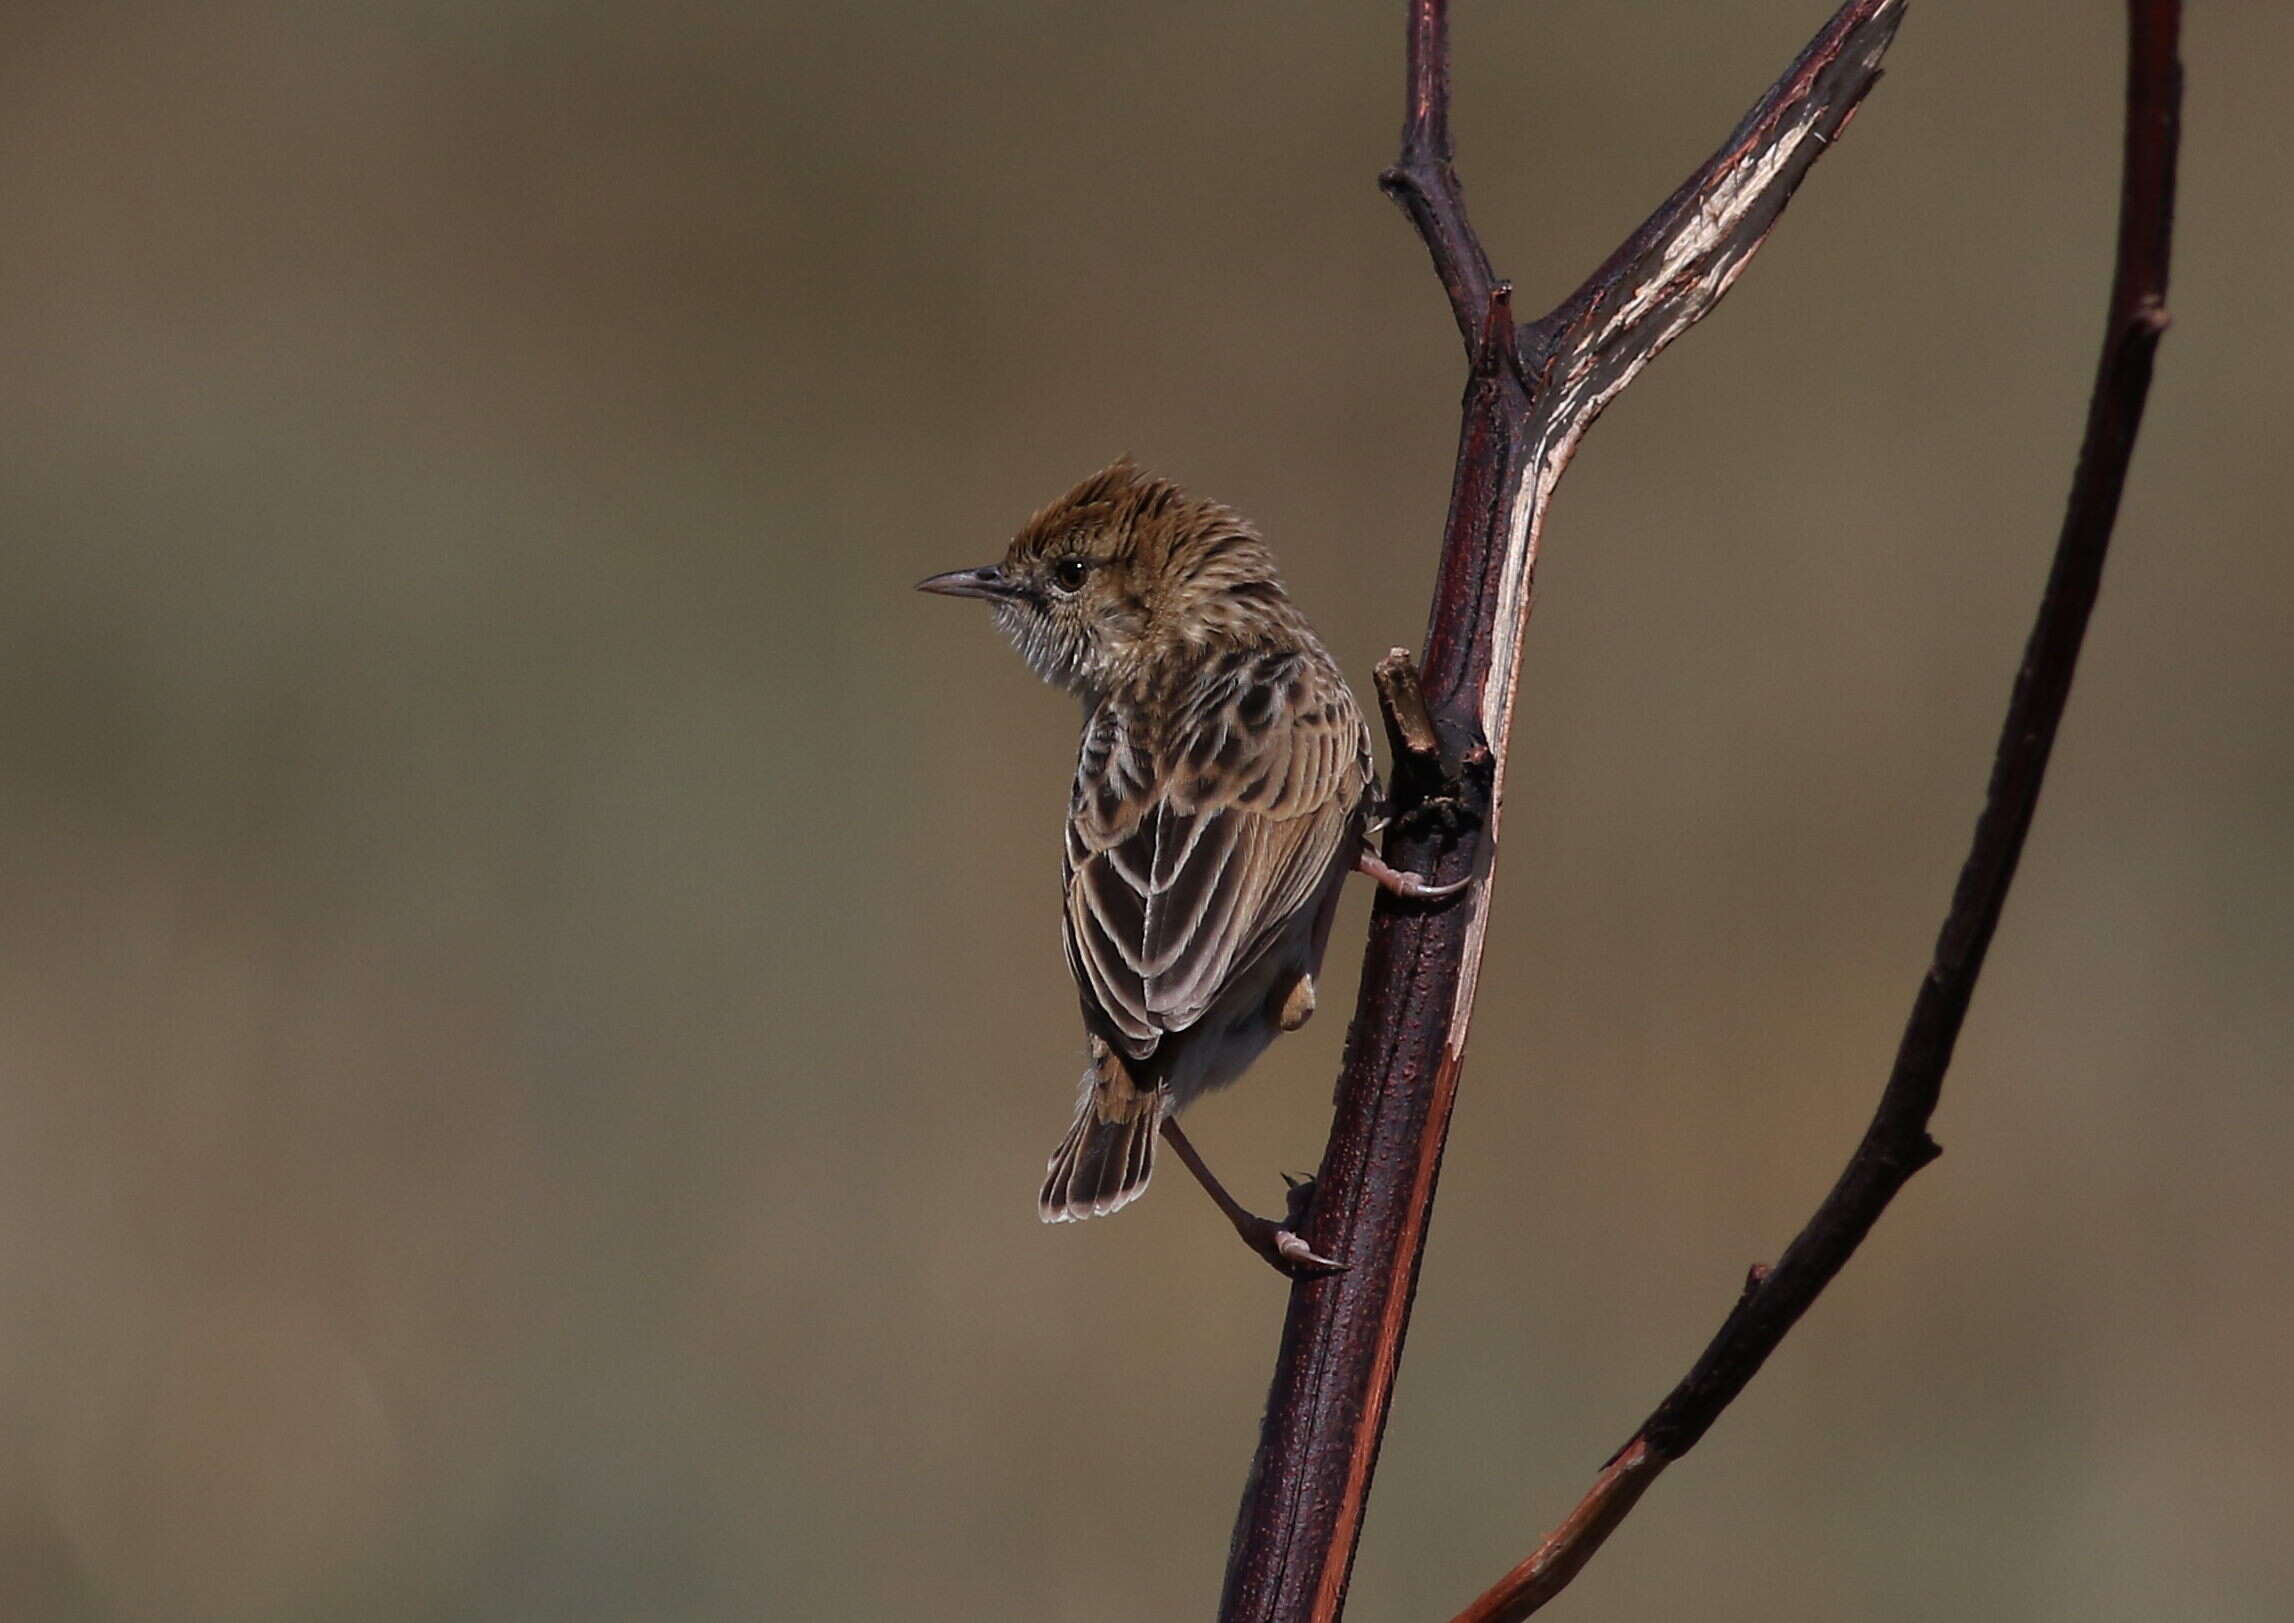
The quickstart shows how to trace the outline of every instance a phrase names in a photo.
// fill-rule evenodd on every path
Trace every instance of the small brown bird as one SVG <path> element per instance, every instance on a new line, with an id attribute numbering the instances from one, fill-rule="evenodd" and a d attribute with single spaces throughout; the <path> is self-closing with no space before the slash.
<path id="1" fill-rule="evenodd" d="M 1050 1161 L 1038 1208 L 1047 1223 L 1114 1213 L 1147 1187 L 1160 1132 L 1254 1249 L 1291 1274 L 1335 1268 L 1288 1229 L 1244 1210 L 1214 1179 L 1176 1125 L 1176 1114 L 1201 1094 L 1233 1082 L 1281 1031 L 1298 1030 L 1316 1009 L 1315 985 L 1342 882 L 1358 866 L 1401 895 L 1430 899 L 1455 892 L 1385 867 L 1366 845 L 1377 792 L 1368 727 L 1337 666 L 1286 594 L 1267 546 L 1248 522 L 1228 507 L 1195 498 L 1122 459 L 1033 516 L 997 564 L 930 577 L 919 590 L 989 600 L 999 624 L 1037 674 L 1079 697 L 1086 713 L 1066 828 L 1064 937 L 1091 1047 L 1076 1118 Z"/>

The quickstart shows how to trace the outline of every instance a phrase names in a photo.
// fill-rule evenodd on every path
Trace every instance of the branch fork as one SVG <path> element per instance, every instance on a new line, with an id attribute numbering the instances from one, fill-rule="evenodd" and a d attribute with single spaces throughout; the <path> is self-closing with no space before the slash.
<path id="1" fill-rule="evenodd" d="M 1405 1331 L 1463 1053 L 1486 925 L 1522 636 L 1533 604 L 1536 553 L 1552 491 L 1589 424 L 1657 353 L 1716 305 L 1759 247 L 1808 170 L 1849 125 L 1903 16 L 1904 0 L 1848 0 L 1712 156 L 1557 309 L 1521 326 L 1470 222 L 1451 158 L 1446 0 L 1408 0 L 1406 111 L 1397 161 L 1380 183 L 1412 220 L 1450 303 L 1469 365 L 1456 471 L 1422 665 L 1399 650 L 1378 666 L 1378 690 L 1395 761 L 1384 862 L 1433 875 L 1470 839 L 1474 885 L 1444 908 L 1375 908 L 1359 999 L 1304 1239 L 1349 1270 L 1294 1287 L 1259 1445 L 1241 1506 L 1220 1610 L 1221 1623 L 1333 1623 L 1340 1613 Z M 2129 0 L 2131 42 L 2119 275 L 2069 514 L 2003 734 L 1987 807 L 1872 1127 L 1822 1207 L 1773 1266 L 1750 1269 L 1738 1300 L 1696 1366 L 1607 1464 L 1584 1499 L 1530 1556 L 1459 1616 L 1455 1623 L 1518 1623 L 1569 1583 L 1669 1462 L 1690 1449 L 1843 1264 L 1902 1185 L 1939 1152 L 1925 1129 L 2027 829 L 2095 591 L 2164 315 L 2179 84 L 2179 0 Z"/>

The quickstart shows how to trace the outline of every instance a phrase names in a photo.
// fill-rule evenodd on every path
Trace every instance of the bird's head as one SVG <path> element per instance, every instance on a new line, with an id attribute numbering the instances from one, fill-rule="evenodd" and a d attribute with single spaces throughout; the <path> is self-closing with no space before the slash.
<path id="1" fill-rule="evenodd" d="M 1271 616 L 1290 612 L 1270 552 L 1246 520 L 1221 504 L 1197 500 L 1125 458 L 1087 479 L 1034 516 L 1017 534 L 1001 562 L 929 577 L 918 590 L 987 600 L 1018 651 L 1043 679 L 1090 700 L 1115 688 L 1147 663 L 1245 637 Z"/>

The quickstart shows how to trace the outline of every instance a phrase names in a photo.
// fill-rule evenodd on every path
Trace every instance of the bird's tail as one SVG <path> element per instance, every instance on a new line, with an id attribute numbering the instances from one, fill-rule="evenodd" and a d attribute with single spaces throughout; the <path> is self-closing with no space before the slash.
<path id="1" fill-rule="evenodd" d="M 1095 1036 L 1093 1043 L 1093 1064 L 1082 1079 L 1081 1099 L 1073 1125 L 1051 1158 L 1039 1200 L 1039 1213 L 1044 1222 L 1074 1221 L 1114 1213 L 1144 1191 L 1152 1174 L 1156 1141 L 1167 1103 L 1162 1088 L 1137 1086 L 1119 1057 Z"/>

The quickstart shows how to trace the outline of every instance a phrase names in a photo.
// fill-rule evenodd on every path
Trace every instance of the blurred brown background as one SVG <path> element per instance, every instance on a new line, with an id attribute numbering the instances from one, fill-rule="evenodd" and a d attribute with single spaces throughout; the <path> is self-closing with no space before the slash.
<path id="1" fill-rule="evenodd" d="M 909 594 L 924 572 L 987 560 L 1035 504 L 1122 450 L 1257 516 L 1349 669 L 1420 633 L 1462 369 L 1423 254 L 1373 185 L 1399 120 L 1397 5 L 14 4 L 0 31 L 0 1616 L 28 1620 L 1177 1619 L 1210 1615 L 1283 1297 L 1184 1186 L 1108 1224 L 1044 1231 L 1031 1195 L 1069 1106 L 1081 1042 L 1055 930 L 1055 844 L 1076 719 L 968 608 Z M 2114 191 L 2120 12 L 2109 2 L 1917 3 L 1882 86 L 1732 298 L 1609 413 L 1563 487 L 1548 538 L 1482 1009 L 1352 1615 L 1436 1620 L 1527 1550 L 1811 1207 L 1866 1115 L 1949 889 L 2064 492 L 2100 319 Z M 2175 324 L 2059 763 L 1936 1129 L 1948 1151 L 1694 1460 L 1672 1474 L 1565 1604 L 1580 1619 L 2282 1618 L 2294 1612 L 2294 1195 L 2294 684 L 2283 84 L 2294 12 L 2251 0 L 2195 8 Z M 1461 165 L 1492 253 L 1541 310 L 1704 155 L 1823 17 L 1821 0 L 1469 4 L 1459 20 Z M 1317 1155 L 1366 902 L 1352 897 L 1322 1019 L 1196 1119 L 1206 1150 L 1257 1200 Z"/>

